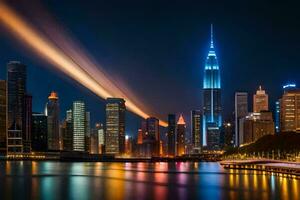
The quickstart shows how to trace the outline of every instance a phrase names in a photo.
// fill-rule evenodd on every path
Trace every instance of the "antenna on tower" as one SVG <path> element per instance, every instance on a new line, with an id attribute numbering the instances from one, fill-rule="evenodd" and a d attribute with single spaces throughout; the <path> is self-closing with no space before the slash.
<path id="1" fill-rule="evenodd" d="M 210 48 L 214 48 L 213 39 L 213 24 L 211 24 L 211 41 Z"/>

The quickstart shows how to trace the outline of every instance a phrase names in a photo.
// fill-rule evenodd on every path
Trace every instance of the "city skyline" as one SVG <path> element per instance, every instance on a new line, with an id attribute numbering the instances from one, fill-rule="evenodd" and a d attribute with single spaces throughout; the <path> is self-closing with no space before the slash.
<path id="1" fill-rule="evenodd" d="M 123 60 L 125 55 L 121 56 L 123 46 L 112 45 L 118 53 L 111 50 L 104 55 L 112 54 L 108 60 L 96 53 L 97 57 L 107 70 L 111 72 L 115 72 L 120 79 L 128 79 L 129 76 L 131 80 L 123 80 L 129 87 L 132 91 L 136 92 L 138 96 L 146 99 L 146 104 L 154 109 L 158 116 L 162 116 L 166 121 L 168 113 L 183 113 L 186 120 L 190 122 L 189 114 L 190 110 L 201 108 L 201 88 L 202 70 L 209 41 L 209 24 L 214 22 L 216 31 L 216 38 L 218 46 L 217 52 L 220 58 L 222 78 L 222 84 L 226 92 L 223 96 L 222 104 L 228 104 L 224 110 L 224 118 L 230 116 L 234 106 L 231 102 L 234 98 L 234 91 L 242 90 L 252 94 L 260 84 L 269 92 L 270 98 L 270 108 L 273 109 L 275 101 L 282 94 L 279 90 L 284 83 L 291 82 L 297 82 L 297 78 L 293 74 L 296 69 L 292 65 L 287 72 L 281 73 L 279 79 L 275 69 L 274 76 L 278 81 L 278 85 L 273 85 L 272 80 L 268 80 L 258 77 L 257 82 L 242 83 L 243 87 L 230 78 L 227 71 L 233 72 L 237 76 L 239 73 L 242 78 L 253 70 L 260 68 L 255 65 L 263 65 L 260 62 L 250 67 L 251 60 L 258 61 L 257 59 L 247 58 L 247 62 L 242 62 L 247 66 L 243 67 L 237 67 L 233 68 L 228 59 L 234 60 L 234 55 L 228 55 L 228 51 L 224 51 L 225 46 L 230 48 L 229 42 L 233 42 L 232 45 L 237 46 L 240 41 L 242 46 L 243 41 L 233 39 L 243 37 L 245 40 L 251 36 L 244 33 L 229 31 L 218 18 L 212 18 L 209 20 L 200 20 L 196 27 L 194 20 L 190 28 L 192 36 L 186 36 L 188 41 L 180 45 L 188 45 L 193 44 L 189 51 L 178 54 L 183 56 L 185 63 L 179 64 L 172 62 L 164 64 L 160 75 L 149 79 L 159 69 L 153 68 L 154 72 L 148 72 L 155 63 L 145 65 L 145 58 L 135 59 L 136 64 L 132 65 L 132 61 L 128 60 L 127 64 L 117 64 L 119 59 Z M 104 101 L 100 99 L 100 107 L 99 105 L 99 98 L 72 81 L 68 78 L 65 78 L 60 74 L 48 69 L 42 68 L 45 66 L 49 67 L 48 64 L 34 57 L 30 54 L 7 45 L 7 41 L 3 41 L 3 45 L 6 49 L 0 49 L 1 54 L 10 55 L 1 59 L 0 61 L 4 66 L 10 60 L 19 60 L 28 66 L 28 70 L 29 80 L 36 79 L 37 82 L 43 82 L 43 84 L 38 86 L 31 81 L 28 84 L 28 90 L 33 96 L 37 95 L 42 97 L 49 93 L 49 91 L 54 90 L 63 95 L 61 104 L 62 110 L 66 110 L 69 104 L 76 99 L 82 99 L 92 108 L 91 112 L 94 113 L 92 119 L 104 121 L 104 114 L 99 107 L 104 108 Z M 190 78 L 190 82 L 177 83 L 172 81 L 181 92 L 181 96 L 191 96 L 187 100 L 174 102 L 167 104 L 166 101 L 172 99 L 176 93 L 173 88 L 167 95 L 163 94 L 164 88 L 160 89 L 154 82 L 155 92 L 152 97 L 146 94 L 141 95 L 140 91 L 150 89 L 148 84 L 139 84 L 138 88 L 132 81 L 139 81 L 138 76 L 134 77 L 131 76 L 146 69 L 145 76 L 147 80 L 159 80 L 158 82 L 167 83 L 161 79 L 171 80 L 168 74 L 173 67 L 174 65 L 186 77 Z M 66 25 L 74 34 L 77 39 L 93 54 L 99 49 L 105 48 L 106 45 L 99 43 L 99 40 L 95 40 L 95 44 L 91 48 L 91 43 L 77 34 L 79 30 L 72 26 L 72 21 L 68 15 L 64 16 L 59 10 L 53 8 L 56 3 L 52 3 L 48 9 L 49 13 L 60 16 L 66 19 Z M 139 118 L 133 115 L 129 114 L 128 127 L 128 132 L 132 135 L 138 127 L 139 122 Z M 33 99 L 34 111 L 42 112 L 44 99 Z M 152 56 L 153 62 L 157 62 L 158 66 L 162 66 L 161 60 L 161 56 L 155 57 L 150 48 L 148 52 Z M 264 66 L 264 71 L 279 65 L 273 61 Z M 176 38 L 184 38 L 177 29 L 175 38 L 170 38 L 167 42 L 175 41 Z M 13 38 L 7 37 L 4 33 L 3 38 L 8 39 L 18 47 L 20 46 Z M 269 30 L 261 29 L 262 30 L 257 37 L 264 37 Z M 241 51 L 240 55 L 244 57 L 253 55 L 245 53 L 238 48 L 234 52 Z M 51 77 L 48 81 L 43 75 L 37 78 L 37 74 L 46 74 Z M 21 10 L 27 7 L 21 3 L 20 5 L 14 7 Z M 6 78 L 2 67 L 0 73 L 2 79 Z M 134 69 L 133 74 L 126 77 L 130 69 Z M 254 49 L 251 45 L 244 48 L 249 51 Z M 83 14 L 79 14 L 85 19 L 90 17 Z M 76 3 L 73 9 L 77 9 L 80 3 Z M 144 32 L 143 26 L 140 31 L 142 36 Z M 246 68 L 246 73 L 240 70 Z M 141 44 L 148 47 L 148 43 Z M 209 19 L 210 14 L 206 13 L 206 15 Z M 125 38 L 134 36 L 125 35 Z M 69 96 L 74 96 L 74 99 L 70 99 Z M 237 25 L 233 30 L 239 29 Z M 171 8 L 169 12 L 174 14 Z M 125 69 L 119 69 L 122 65 Z M 95 32 L 99 33 L 97 27 Z M 285 17 L 289 19 L 289 14 Z M 247 28 L 245 24 L 242 28 Z M 12 54 L 17 55 L 12 58 Z M 188 57 L 191 61 L 186 61 Z M 265 44 L 260 42 L 261 46 Z M 133 56 L 128 55 L 130 59 Z M 73 92 L 74 89 L 79 92 Z M 293 34 L 295 31 L 290 30 Z M 150 45 L 151 49 L 155 48 Z M 106 43 L 110 43 L 109 39 Z M 273 55 L 269 53 L 266 55 Z"/>

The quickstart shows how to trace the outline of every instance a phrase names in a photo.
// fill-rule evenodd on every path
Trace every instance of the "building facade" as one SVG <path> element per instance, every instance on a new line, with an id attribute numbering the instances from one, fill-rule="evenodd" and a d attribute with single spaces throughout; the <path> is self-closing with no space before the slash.
<path id="1" fill-rule="evenodd" d="M 280 126 L 281 132 L 300 132 L 300 90 L 298 89 L 291 89 L 289 90 L 285 90 L 283 95 L 280 101 Z"/>
<path id="2" fill-rule="evenodd" d="M 235 140 L 234 142 L 237 147 L 240 145 L 240 139 L 239 141 L 240 135 L 240 129 L 239 124 L 240 126 L 239 120 L 244 117 L 248 115 L 248 93 L 244 92 L 236 92 L 235 95 Z"/>
<path id="3" fill-rule="evenodd" d="M 72 115 L 73 135 L 73 151 L 86 151 L 86 141 L 85 143 L 86 135 L 86 114 L 85 103 L 82 101 L 74 101 L 73 104 Z"/>
<path id="4" fill-rule="evenodd" d="M 73 113 L 72 109 L 70 109 L 66 111 L 66 118 L 63 125 L 64 127 L 62 134 L 63 140 L 63 150 L 66 151 L 72 151 L 73 149 L 73 117 Z"/>
<path id="5" fill-rule="evenodd" d="M 208 124 L 212 125 L 213 124 L 217 127 L 215 128 L 221 127 L 222 123 L 222 117 L 221 113 L 222 109 L 221 102 L 221 78 L 219 65 L 214 46 L 213 35 L 213 28 L 211 24 L 211 39 L 210 48 L 206 59 L 204 72 L 203 87 L 203 107 L 202 130 L 203 128 L 202 135 L 202 145 L 207 147 L 208 128 Z"/>
<path id="6" fill-rule="evenodd" d="M 202 144 L 201 129 L 201 116 L 202 114 L 200 110 L 194 110 L 192 111 L 191 112 L 191 131 L 192 141 L 193 153 L 200 153 Z"/>
<path id="7" fill-rule="evenodd" d="M 182 115 L 181 114 L 177 122 L 176 145 L 176 154 L 177 156 L 181 156 L 185 154 L 185 150 L 186 146 L 185 141 L 186 124 Z"/>
<path id="8" fill-rule="evenodd" d="M 48 150 L 60 150 L 60 140 L 59 121 L 59 116 L 60 112 L 59 103 L 59 99 L 57 93 L 53 91 L 54 92 L 51 92 L 48 98 L 48 101 L 46 105 L 45 115 L 47 116 L 47 120 L 48 136 L 47 135 L 48 141 Z"/>
<path id="9" fill-rule="evenodd" d="M 146 128 L 143 140 L 143 145 L 144 155 L 147 157 L 155 156 L 159 156 L 160 154 L 160 136 L 159 125 L 159 121 L 157 118 L 153 117 L 150 117 L 146 119 Z"/>
<path id="10" fill-rule="evenodd" d="M 24 98 L 24 111 L 23 120 L 22 125 L 23 123 L 22 132 L 23 132 L 22 137 L 23 148 L 23 152 L 27 153 L 31 152 L 31 141 L 32 117 L 32 96 L 27 94 L 26 94 Z"/>
<path id="11" fill-rule="evenodd" d="M 7 151 L 9 154 L 18 153 L 23 153 L 23 128 L 24 108 L 26 89 L 26 66 L 18 61 L 12 61 L 7 64 L 7 93 L 8 115 L 8 122 L 7 126 L 8 130 L 7 137 Z"/>
<path id="12" fill-rule="evenodd" d="M 105 152 L 108 154 L 124 154 L 125 152 L 125 110 L 126 112 L 125 100 L 120 98 L 108 98 L 106 101 L 106 122 L 105 143 Z"/>
<path id="13" fill-rule="evenodd" d="M 47 125 L 47 115 L 46 117 L 44 113 L 33 113 L 32 115 L 32 119 L 31 138 L 31 143 L 32 151 L 37 152 L 45 152 L 49 149 L 47 149 L 48 145 L 48 141 L 47 136 L 48 132 Z"/>
<path id="14" fill-rule="evenodd" d="M 253 97 L 253 112 L 257 112 L 256 113 L 263 111 L 268 111 L 269 109 L 268 96 L 265 91 L 264 89 L 263 91 L 261 86 L 259 86 L 259 88 L 256 92 L 256 93 Z"/>
<path id="15" fill-rule="evenodd" d="M 176 150 L 176 119 L 176 115 L 174 114 L 169 114 L 168 117 L 168 124 L 167 141 L 168 139 L 167 146 L 167 151 L 168 156 L 175 156 Z"/>

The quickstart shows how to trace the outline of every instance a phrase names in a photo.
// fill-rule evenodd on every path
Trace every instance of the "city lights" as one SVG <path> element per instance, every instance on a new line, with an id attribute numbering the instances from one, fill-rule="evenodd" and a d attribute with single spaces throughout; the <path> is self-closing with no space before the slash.
<path id="1" fill-rule="evenodd" d="M 139 107 L 125 94 L 121 91 L 120 87 L 111 82 L 108 77 L 94 66 L 91 65 L 85 66 L 78 64 L 85 60 L 86 65 L 94 62 L 87 60 L 84 54 L 81 58 L 77 53 L 78 57 L 74 57 L 74 53 L 69 53 L 61 50 L 60 46 L 58 46 L 59 40 L 56 44 L 36 29 L 10 8 L 2 2 L 0 2 L 0 19 L 2 23 L 7 29 L 11 33 L 20 41 L 31 48 L 37 54 L 49 62 L 58 70 L 69 76 L 99 96 L 105 99 L 111 97 L 120 97 L 126 99 L 126 106 L 129 110 L 142 117 L 145 118 L 149 117 L 149 114 L 145 112 Z M 167 126 L 166 122 L 160 120 L 160 126 Z"/>

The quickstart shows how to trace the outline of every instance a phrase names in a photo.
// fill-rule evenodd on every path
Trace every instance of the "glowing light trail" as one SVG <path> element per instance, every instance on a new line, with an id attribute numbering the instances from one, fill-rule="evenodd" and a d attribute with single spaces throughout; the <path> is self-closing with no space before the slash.
<path id="1" fill-rule="evenodd" d="M 142 110 L 134 103 L 116 86 L 97 70 L 97 75 L 89 73 L 87 69 L 88 67 L 93 68 L 90 66 L 81 66 L 72 55 L 69 55 L 58 46 L 50 40 L 28 23 L 24 20 L 14 11 L 2 2 L 0 2 L 0 20 L 5 27 L 19 40 L 28 46 L 49 62 L 55 67 L 77 81 L 84 86 L 89 89 L 97 95 L 105 99 L 111 97 L 123 97 L 126 101 L 126 107 L 131 111 L 144 118 L 150 117 L 149 115 Z M 161 120 L 160 121 L 160 126 L 167 126 L 167 123 Z M 90 64 L 93 62 L 89 61 L 84 64 Z M 103 79 L 99 79 L 100 76 Z"/>

